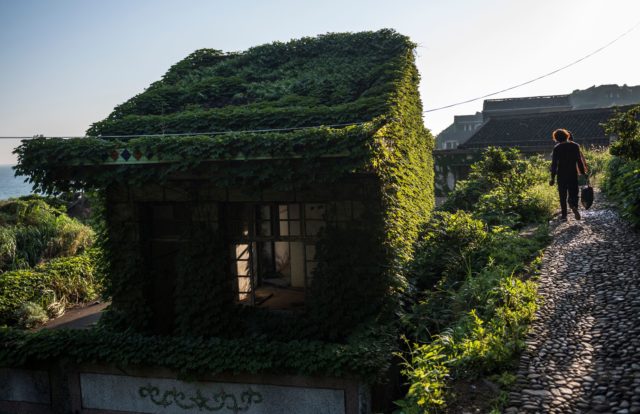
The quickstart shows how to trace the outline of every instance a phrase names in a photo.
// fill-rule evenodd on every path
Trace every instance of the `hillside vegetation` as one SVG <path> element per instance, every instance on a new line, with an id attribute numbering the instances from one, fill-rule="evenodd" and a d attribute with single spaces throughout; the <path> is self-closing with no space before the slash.
<path id="1" fill-rule="evenodd" d="M 43 323 L 49 318 L 61 315 L 66 307 L 95 299 L 99 295 L 101 288 L 99 273 L 97 269 L 98 253 L 92 247 L 95 236 L 93 229 L 66 215 L 64 205 L 60 200 L 30 196 L 25 198 L 0 201 L 0 325 L 6 324 L 31 328 Z"/>

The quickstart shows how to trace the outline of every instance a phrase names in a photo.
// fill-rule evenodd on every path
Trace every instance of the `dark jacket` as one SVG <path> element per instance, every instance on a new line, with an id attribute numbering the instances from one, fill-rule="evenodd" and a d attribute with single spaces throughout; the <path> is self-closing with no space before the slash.
<path id="1" fill-rule="evenodd" d="M 557 176 L 559 182 L 562 181 L 577 181 L 578 173 L 582 174 L 586 173 L 585 163 L 583 161 L 583 157 L 581 153 L 579 144 L 569 141 L 565 141 L 555 145 L 552 155 L 551 174 L 552 181 Z"/>

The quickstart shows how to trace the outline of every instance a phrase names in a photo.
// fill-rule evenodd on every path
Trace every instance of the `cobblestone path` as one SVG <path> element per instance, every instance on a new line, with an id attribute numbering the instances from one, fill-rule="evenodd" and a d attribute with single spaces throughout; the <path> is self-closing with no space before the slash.
<path id="1" fill-rule="evenodd" d="M 635 232 L 605 205 L 595 204 L 592 210 L 583 212 L 583 221 L 563 222 L 553 229 L 554 241 L 545 252 L 539 286 L 542 301 L 520 362 L 516 391 L 510 393 L 510 405 L 504 413 L 640 413 L 640 233 Z"/>

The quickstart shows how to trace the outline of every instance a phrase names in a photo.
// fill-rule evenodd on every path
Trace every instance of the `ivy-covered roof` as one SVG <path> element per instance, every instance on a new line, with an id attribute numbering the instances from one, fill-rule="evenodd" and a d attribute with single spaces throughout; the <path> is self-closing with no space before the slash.
<path id="1" fill-rule="evenodd" d="M 153 83 L 143 92 L 116 107 L 107 118 L 92 125 L 86 133 L 90 136 L 132 135 L 231 131 L 327 125 L 367 121 L 388 112 L 388 105 L 402 71 L 407 55 L 415 46 L 408 38 L 388 29 L 372 32 L 350 33 L 333 33 L 285 42 L 276 42 L 251 48 L 243 52 L 225 53 L 219 50 L 199 49 L 170 68 L 161 80 Z"/>
<path id="2" fill-rule="evenodd" d="M 353 172 L 376 173 L 393 199 L 398 196 L 399 181 L 407 181 L 408 188 L 421 181 L 425 198 L 431 183 L 430 151 L 434 142 L 422 122 L 422 106 L 418 91 L 419 74 L 415 65 L 414 43 L 389 28 L 373 32 L 334 33 L 253 47 L 244 52 L 226 53 L 211 49 L 198 50 L 170 68 L 163 78 L 116 108 L 107 118 L 92 125 L 84 138 L 67 139 L 39 138 L 25 141 L 15 152 L 18 156 L 17 173 L 28 177 L 38 190 L 49 192 L 104 188 L 114 182 L 129 183 L 160 182 L 176 171 L 196 170 L 207 165 L 206 177 L 215 177 L 217 185 L 230 185 L 286 183 L 287 188 L 301 188 L 318 181 L 331 182 Z M 296 169 L 295 181 L 290 172 Z"/>

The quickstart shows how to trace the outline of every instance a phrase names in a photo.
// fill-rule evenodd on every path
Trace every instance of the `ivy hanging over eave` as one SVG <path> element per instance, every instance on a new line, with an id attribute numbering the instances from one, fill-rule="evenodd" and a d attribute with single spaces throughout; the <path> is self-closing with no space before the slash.
<path id="1" fill-rule="evenodd" d="M 103 188 L 113 182 L 125 182 L 141 184 L 152 181 L 161 182 L 177 171 L 194 171 L 205 164 L 213 162 L 224 164 L 224 168 L 208 169 L 223 174 L 230 183 L 234 177 L 263 182 L 277 182 L 290 179 L 294 163 L 302 184 L 311 185 L 317 180 L 329 181 L 336 180 L 350 172 L 365 171 L 371 169 L 372 137 L 384 122 L 382 117 L 373 121 L 341 128 L 318 127 L 282 132 L 267 132 L 259 133 L 245 132 L 229 133 L 210 136 L 201 135 L 195 136 L 140 137 L 126 140 L 107 140 L 97 137 L 69 139 L 51 138 L 36 138 L 24 141 L 14 152 L 18 156 L 17 175 L 26 175 L 37 190 L 48 193 L 56 193 L 64 191 Z M 126 148 L 129 154 L 143 154 L 157 160 L 157 164 L 137 165 L 131 155 L 131 164 L 110 162 L 111 153 L 119 153 Z M 324 167 L 318 171 L 320 163 Z"/>

